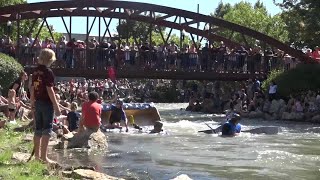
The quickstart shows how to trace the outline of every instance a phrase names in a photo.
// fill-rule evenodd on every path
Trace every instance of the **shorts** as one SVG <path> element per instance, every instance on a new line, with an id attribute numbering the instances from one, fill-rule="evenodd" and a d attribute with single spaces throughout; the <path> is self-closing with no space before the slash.
<path id="1" fill-rule="evenodd" d="M 50 136 L 52 132 L 54 115 L 54 111 L 53 106 L 51 103 L 51 102 L 40 101 L 36 101 L 35 104 L 35 136 L 44 136 L 42 135 Z"/>
<path id="2" fill-rule="evenodd" d="M 110 119 L 109 122 L 111 125 L 115 123 L 120 123 L 120 120 L 116 120 Z"/>

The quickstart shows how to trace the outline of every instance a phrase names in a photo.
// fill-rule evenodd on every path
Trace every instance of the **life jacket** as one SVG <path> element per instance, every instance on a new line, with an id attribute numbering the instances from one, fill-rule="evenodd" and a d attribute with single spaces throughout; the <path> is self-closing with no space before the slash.
<path id="1" fill-rule="evenodd" d="M 236 125 L 235 126 L 232 122 L 231 124 L 229 121 L 227 122 L 223 125 L 222 131 L 222 135 L 234 135 L 236 133 L 240 133 L 241 131 L 241 125 L 239 123 Z M 228 128 L 223 128 L 226 126 L 228 126 Z M 224 131 L 227 129 L 229 131 Z"/>

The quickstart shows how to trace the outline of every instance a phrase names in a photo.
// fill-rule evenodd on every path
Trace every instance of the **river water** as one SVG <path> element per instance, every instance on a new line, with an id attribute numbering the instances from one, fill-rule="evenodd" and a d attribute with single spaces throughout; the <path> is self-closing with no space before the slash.
<path id="1" fill-rule="evenodd" d="M 249 129 L 264 126 L 280 126 L 283 131 L 277 135 L 252 135 L 244 132 L 240 136 L 232 138 L 223 138 L 216 135 L 210 135 L 198 133 L 196 131 L 208 129 L 205 123 L 209 124 L 213 127 L 217 127 L 219 123 L 225 121 L 223 115 L 211 115 L 181 111 L 180 108 L 186 108 L 187 104 L 155 104 L 160 112 L 164 125 L 165 132 L 161 135 L 157 134 L 152 135 L 146 134 L 126 134 L 117 132 L 111 133 L 107 133 L 109 146 L 109 152 L 103 153 L 79 150 L 66 150 L 58 152 L 57 160 L 62 163 L 94 166 L 97 170 L 114 176 L 118 176 L 126 178 L 135 177 L 132 179 L 144 179 L 165 180 L 173 178 L 181 174 L 186 174 L 191 178 L 197 180 L 232 179 L 288 179 L 292 180 L 311 179 L 320 179 L 320 125 L 316 125 L 308 123 L 285 122 L 277 121 L 242 120 L 243 129 Z"/>

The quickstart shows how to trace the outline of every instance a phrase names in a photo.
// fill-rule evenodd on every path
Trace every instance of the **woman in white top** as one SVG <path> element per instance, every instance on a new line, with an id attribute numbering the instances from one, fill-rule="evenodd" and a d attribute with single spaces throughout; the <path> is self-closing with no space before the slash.
<path id="1" fill-rule="evenodd" d="M 271 101 L 276 98 L 277 88 L 277 84 L 273 81 L 272 81 L 269 88 L 269 97 L 270 101 Z"/>

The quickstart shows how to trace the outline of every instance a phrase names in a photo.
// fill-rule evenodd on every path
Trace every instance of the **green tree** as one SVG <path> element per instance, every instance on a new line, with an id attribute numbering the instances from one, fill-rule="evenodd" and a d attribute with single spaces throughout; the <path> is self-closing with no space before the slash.
<path id="1" fill-rule="evenodd" d="M 221 0 L 219 3 L 218 7 L 216 8 L 214 13 L 212 14 L 211 15 L 215 17 L 222 18 L 224 18 L 224 15 L 228 13 L 231 9 L 231 7 L 232 7 L 230 3 L 225 4 L 221 1 L 223 0 Z"/>
<path id="2" fill-rule="evenodd" d="M 286 29 L 285 30 L 286 25 L 280 15 L 271 16 L 267 11 L 265 6 L 258 1 L 254 7 L 253 7 L 251 3 L 242 1 L 242 2 L 236 4 L 229 9 L 223 17 L 225 20 L 247 27 L 265 34 L 279 40 L 283 42 L 288 42 L 288 33 Z M 233 40 L 240 43 L 244 44 L 244 39 L 240 33 L 233 33 Z M 230 31 L 225 30 L 217 33 L 223 36 L 228 37 L 232 35 Z M 248 42 L 249 46 L 253 46 L 256 42 L 256 40 L 252 38 L 246 38 L 247 42 Z"/>
<path id="3" fill-rule="evenodd" d="M 129 43 L 133 43 L 135 37 L 138 43 L 149 42 L 150 40 L 150 24 L 144 22 L 132 21 L 123 20 L 117 27 L 117 30 L 119 35 L 121 39 L 125 41 L 128 39 Z M 165 31 L 166 29 L 165 27 L 161 27 L 160 29 L 155 25 L 151 25 L 151 35 L 152 33 L 151 39 L 153 44 L 157 45 L 164 44 L 163 40 L 161 36 L 161 32 L 163 34 L 165 41 L 169 34 Z M 180 36 L 179 36 L 175 34 L 171 34 L 170 39 L 169 37 L 168 44 L 172 41 L 176 43 L 178 46 L 180 43 Z M 187 44 L 191 41 L 190 40 L 189 36 L 185 36 L 184 41 L 183 39 L 183 44 Z"/>
<path id="4" fill-rule="evenodd" d="M 159 32 L 159 29 L 155 25 L 142 22 L 128 20 L 125 20 L 121 21 L 120 25 L 117 26 L 117 30 L 119 35 L 121 39 L 128 39 L 132 37 L 133 38 L 139 39 L 139 41 L 146 42 L 148 42 L 150 35 L 150 31 L 153 32 Z M 166 29 L 162 27 L 161 30 L 162 32 Z"/>
<path id="5" fill-rule="evenodd" d="M 33 37 L 35 37 L 40 27 L 40 20 L 37 20 L 35 27 L 31 32 L 31 30 L 33 23 L 33 19 L 29 19 L 31 20 L 21 20 L 20 23 L 20 35 L 23 36 L 30 36 L 30 32 Z M 12 40 L 13 39 L 15 42 L 17 38 L 17 22 L 12 22 L 12 24 L 10 28 L 10 33 L 6 23 L 1 25 L 0 28 L 0 36 L 8 35 L 9 34 Z M 28 2 L 25 0 L 1 0 L 0 3 L 0 7 L 2 7 L 12 5 L 23 4 Z M 41 39 L 43 39 L 46 37 L 52 38 L 51 37 L 49 31 L 47 27 L 43 26 L 39 35 L 40 40 Z M 53 35 L 55 40 L 57 41 L 62 35 L 61 33 L 54 32 L 54 29 L 52 28 Z"/>
<path id="6" fill-rule="evenodd" d="M 287 29 L 289 32 L 290 41 L 294 46 L 302 48 L 302 47 L 307 46 L 312 48 L 319 45 L 320 39 L 320 23 L 319 19 L 320 13 L 320 1 L 312 0 L 281 0 L 279 3 L 279 0 L 274 0 L 275 5 L 276 4 L 284 10 L 282 16 L 286 23 L 288 24 Z"/>
<path id="7" fill-rule="evenodd" d="M 6 6 L 19 4 L 26 3 L 26 0 L 1 0 L 0 3 L 0 7 L 2 7 Z"/>
<path id="8" fill-rule="evenodd" d="M 264 2 L 262 2 L 259 0 L 254 4 L 254 9 L 266 9 L 263 3 Z"/>
<path id="9" fill-rule="evenodd" d="M 267 92 L 271 81 L 274 81 L 278 86 L 277 92 L 278 92 L 281 97 L 289 97 L 287 96 L 292 95 L 294 96 L 299 95 L 304 92 L 306 92 L 310 90 L 316 92 L 320 91 L 320 79 L 318 76 L 320 69 L 320 65 L 318 64 L 299 64 L 297 67 L 288 71 L 274 71 L 269 75 L 267 80 L 264 81 L 262 86 L 263 90 Z"/>

